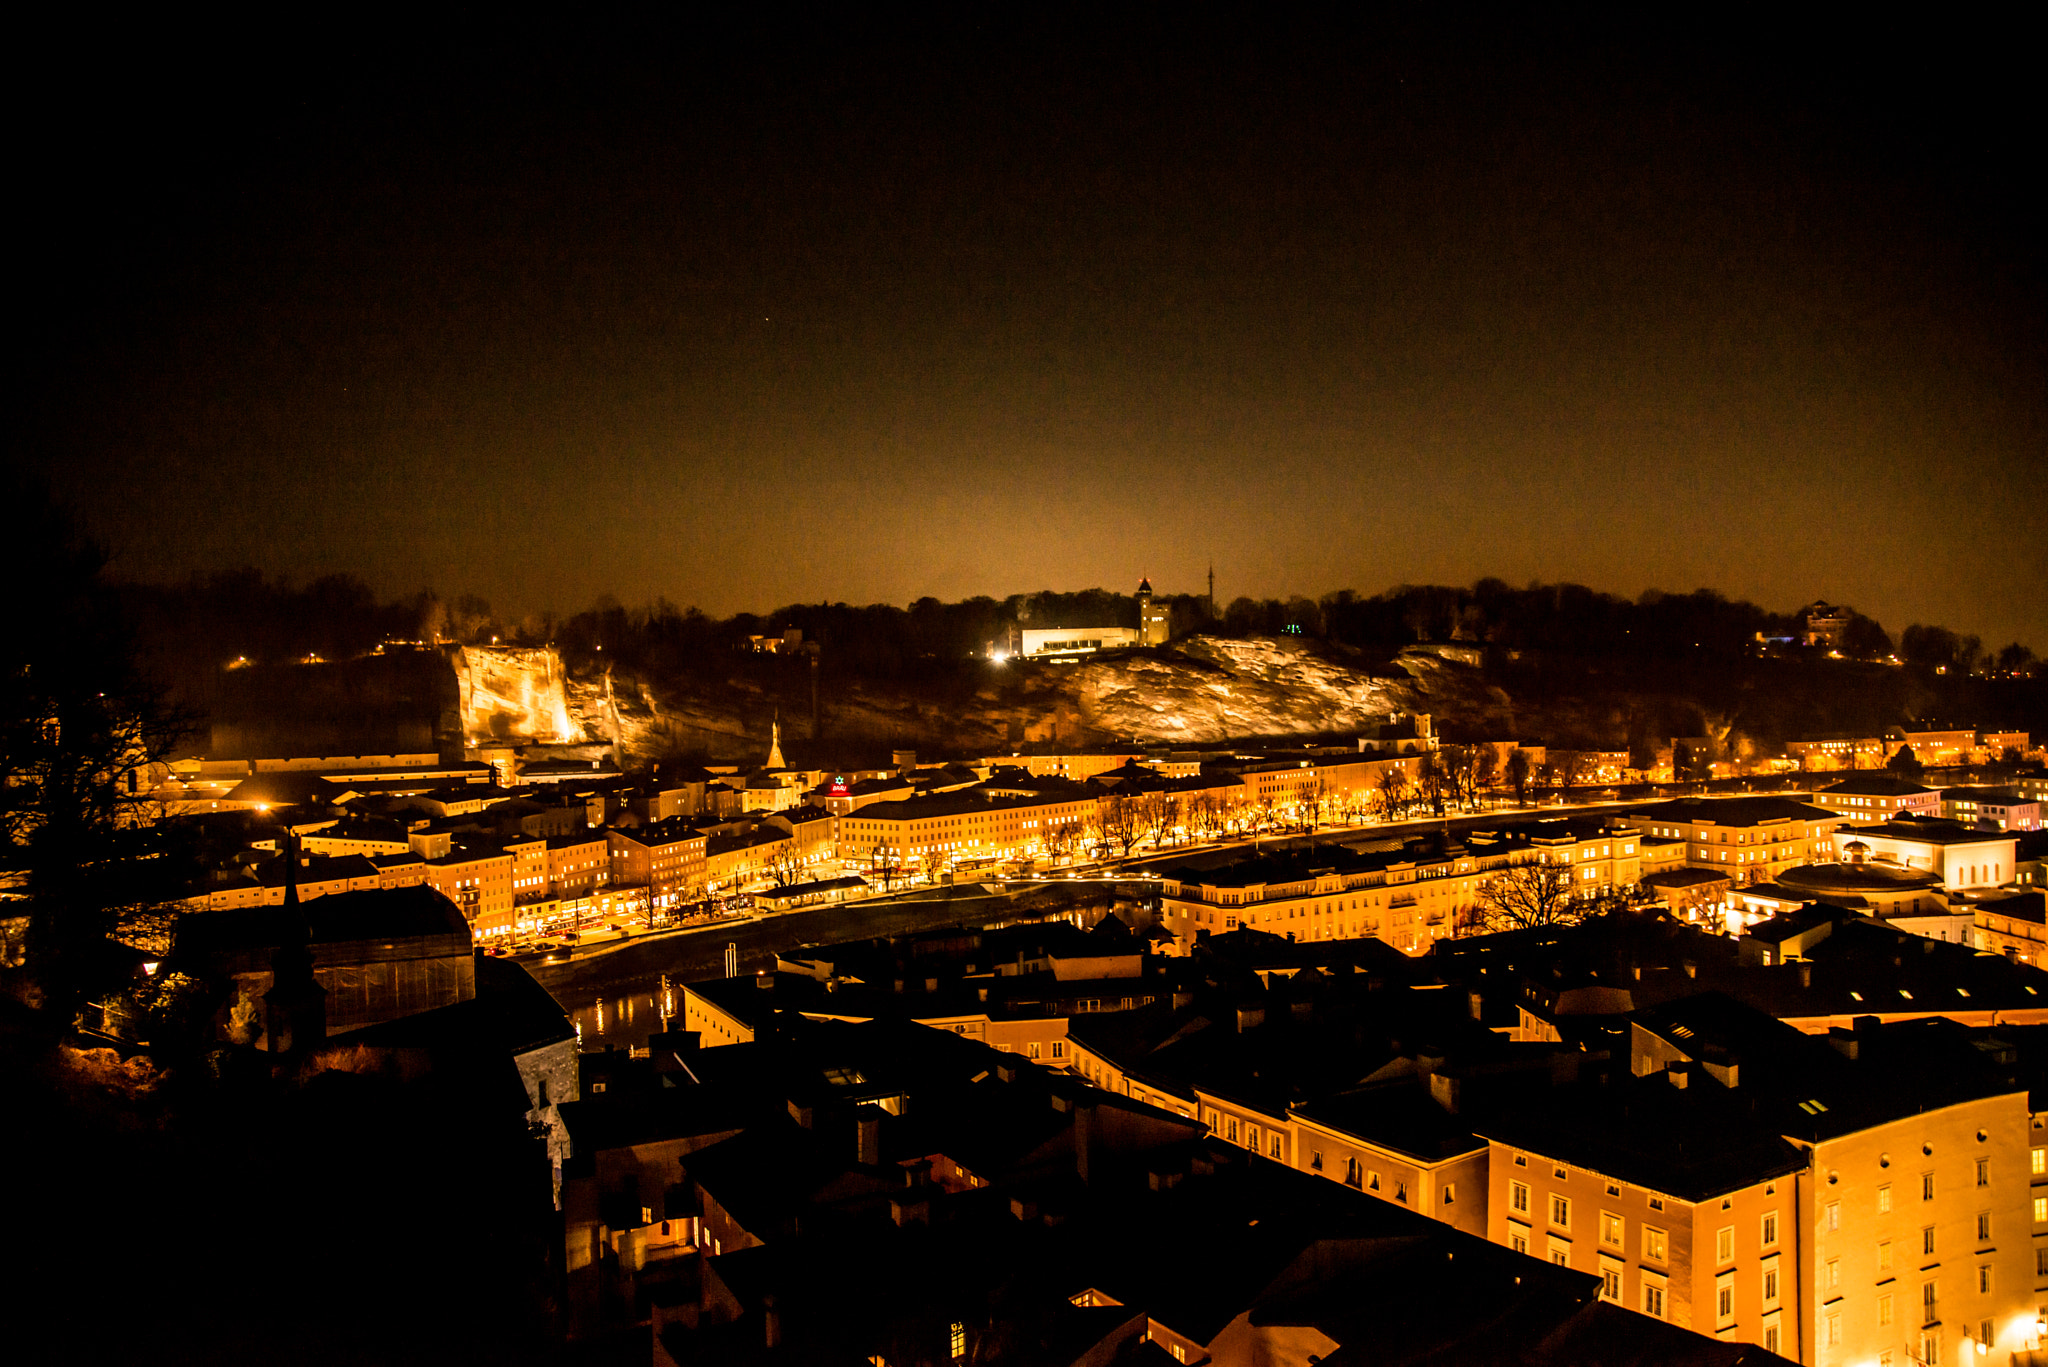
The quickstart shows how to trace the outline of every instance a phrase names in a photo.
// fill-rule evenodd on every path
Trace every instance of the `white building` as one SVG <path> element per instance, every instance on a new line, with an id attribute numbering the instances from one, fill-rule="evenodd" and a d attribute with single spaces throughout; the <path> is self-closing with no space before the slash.
<path id="1" fill-rule="evenodd" d="M 1835 842 L 1848 863 L 1863 858 L 1937 874 L 1945 892 L 1964 892 L 1997 888 L 2015 880 L 2017 837 L 2007 833 L 1975 831 L 1950 822 L 1903 819 L 1867 826 L 1844 826 L 1835 833 Z"/>

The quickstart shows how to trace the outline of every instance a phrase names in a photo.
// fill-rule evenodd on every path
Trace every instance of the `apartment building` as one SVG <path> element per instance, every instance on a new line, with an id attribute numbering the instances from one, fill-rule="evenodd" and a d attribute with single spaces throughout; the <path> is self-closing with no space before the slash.
<path id="1" fill-rule="evenodd" d="M 615 886 L 646 887 L 654 911 L 667 911 L 702 898 L 706 880 L 706 851 L 708 837 L 679 817 L 636 828 L 607 830 L 606 837 L 611 863 L 611 881 Z"/>
<path id="2" fill-rule="evenodd" d="M 417 853 L 409 850 L 402 853 L 371 856 L 371 862 L 376 869 L 378 878 L 377 887 L 390 888 L 425 885 L 429 880 L 429 870 L 426 860 Z"/>
<path id="3" fill-rule="evenodd" d="M 713 895 L 742 892 L 766 875 L 778 860 L 790 858 L 793 844 L 787 831 L 762 821 L 758 824 L 733 824 L 711 830 L 705 846 L 704 886 Z"/>
<path id="4" fill-rule="evenodd" d="M 485 836 L 448 837 L 445 854 L 425 858 L 426 883 L 459 907 L 478 940 L 508 935 L 515 929 L 513 880 L 514 856 L 505 850 L 504 842 Z"/>
<path id="5" fill-rule="evenodd" d="M 1410 1077 L 1296 1105 L 1290 1112 L 1289 1158 L 1291 1165 L 1477 1235 L 1488 1236 L 1490 1145 L 1444 1103 L 1452 1078 Z"/>
<path id="6" fill-rule="evenodd" d="M 1815 790 L 1811 799 L 1814 805 L 1839 813 L 1850 819 L 1867 821 L 1888 820 L 1901 815 L 1936 817 L 1942 815 L 1942 794 L 1939 790 L 1888 774 L 1861 774 Z"/>
<path id="7" fill-rule="evenodd" d="M 2040 799 L 2026 795 L 2016 788 L 1986 787 L 1959 787 L 1942 791 L 1940 816 L 1964 825 L 1990 827 L 2002 831 L 2032 831 L 2041 829 Z"/>
<path id="8" fill-rule="evenodd" d="M 1688 798 L 1660 803 L 1621 818 L 1647 836 L 1685 842 L 1687 866 L 1728 870 L 1737 883 L 1770 881 L 1789 868 L 1835 858 L 1833 831 L 1846 819 L 1841 814 L 1804 802 L 1773 795 L 1720 798 Z"/>
<path id="9" fill-rule="evenodd" d="M 1991 762 L 1999 760 L 2009 751 L 2025 756 L 2032 748 L 2033 743 L 2031 734 L 2025 731 L 2005 730 L 1984 730 L 1979 732 L 1977 739 L 1978 756 L 1981 762 Z"/>
<path id="10" fill-rule="evenodd" d="M 1876 735 L 1864 736 L 1841 734 L 1786 741 L 1786 754 L 1807 771 L 1866 770 L 1882 769 L 1887 757 L 1885 738 Z"/>
<path id="11" fill-rule="evenodd" d="M 1477 1123 L 1488 1144 L 1488 1234 L 1494 1242 L 1550 1263 L 1599 1276 L 1601 1300 L 1717 1338 L 1748 1342 L 1795 1359 L 1804 1299 L 1797 1232 L 1799 1176 L 1808 1165 L 1797 1147 L 1755 1122 L 1715 1083 L 1680 1067 L 1652 1077 L 1629 1077 L 1599 1089 L 1564 1089 L 1520 1109 L 1498 1112 Z"/>
<path id="12" fill-rule="evenodd" d="M 1816 1367 L 1980 1361 L 1994 1351 L 2038 1347 L 2034 1229 L 2047 1226 L 2034 1220 L 2029 1093 L 2014 1078 L 2015 1051 L 1997 1035 L 1934 1016 L 1882 1025 L 1871 1015 L 1817 1038 L 1711 993 L 1633 1016 L 1630 1063 L 1639 1084 L 1690 1073 L 1693 1087 L 1713 1088 L 1747 1114 L 1797 1148 L 1803 1161 L 1795 1184 L 1780 1183 L 1781 1241 L 1790 1233 L 1778 1286 L 1781 1299 L 1796 1286 L 1797 1304 L 1781 1303 L 1779 1351 Z M 1662 1141 L 1667 1152 L 1683 1144 L 1675 1130 Z M 1715 1221 L 1740 1210 L 1709 1212 Z"/>
<path id="13" fill-rule="evenodd" d="M 1060 845 L 1078 846 L 1095 817 L 1098 803 L 1094 797 L 989 797 L 962 792 L 874 803 L 838 820 L 838 856 L 843 860 L 869 861 L 901 868 L 913 864 L 932 872 L 956 861 L 982 861 L 1036 856 Z"/>
<path id="14" fill-rule="evenodd" d="M 2036 888 L 1973 901 L 1970 908 L 1974 917 L 1975 947 L 2021 963 L 2038 966 L 2048 962 L 2048 913 L 2048 895 Z"/>
<path id="15" fill-rule="evenodd" d="M 1887 759 L 1909 746 L 1920 764 L 1932 767 L 1942 767 L 1970 763 L 1977 757 L 1978 733 L 1972 728 L 1924 729 L 1898 729 L 1888 732 L 1886 737 Z"/>
<path id="16" fill-rule="evenodd" d="M 1169 869 L 1162 881 L 1160 925 L 1173 934 L 1178 952 L 1187 953 L 1199 937 L 1247 927 L 1306 941 L 1375 937 L 1410 955 L 1420 954 L 1464 929 L 1479 902 L 1486 879 L 1512 864 L 1532 862 L 1572 865 L 1574 886 L 1586 893 L 1634 886 L 1642 877 L 1637 831 L 1618 822 L 1557 820 L 1472 832 L 1459 842 L 1412 840 L 1399 851 L 1362 852 L 1338 845 L 1252 857 L 1212 869 Z"/>
<path id="17" fill-rule="evenodd" d="M 295 879 L 299 900 L 304 901 L 343 892 L 373 890 L 380 885 L 377 868 L 368 857 L 357 854 L 336 856 L 310 855 L 299 860 Z M 257 906 L 274 906 L 283 904 L 287 877 L 286 856 L 276 856 L 209 888 L 204 895 L 206 910 L 219 910 Z"/>
<path id="18" fill-rule="evenodd" d="M 609 884 L 611 875 L 611 850 L 607 833 L 599 831 L 585 834 L 549 838 L 546 842 L 547 891 L 550 896 L 565 900 L 589 897 L 599 889 Z"/>
<path id="19" fill-rule="evenodd" d="M 807 803 L 777 812 L 764 819 L 766 824 L 787 833 L 791 841 L 791 853 L 797 864 L 807 868 L 833 857 L 836 849 L 837 824 L 832 813 L 817 804 Z"/>

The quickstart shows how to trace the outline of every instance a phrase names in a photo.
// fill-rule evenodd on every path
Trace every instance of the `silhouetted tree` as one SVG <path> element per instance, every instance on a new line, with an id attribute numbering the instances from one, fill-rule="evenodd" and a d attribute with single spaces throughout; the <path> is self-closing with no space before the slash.
<path id="1" fill-rule="evenodd" d="M 1583 917 L 1585 908 L 1576 905 L 1571 865 L 1534 862 L 1514 865 L 1492 876 L 1481 885 L 1473 922 L 1482 933 L 1574 923 Z"/>
<path id="2" fill-rule="evenodd" d="M 1528 751 L 1519 747 L 1509 754 L 1507 762 L 1507 775 L 1512 787 L 1517 805 L 1526 805 L 1531 775 L 1532 762 Z"/>
<path id="3" fill-rule="evenodd" d="M 0 850 L 14 867 L 25 868 L 30 923 L 28 967 L 54 1016 L 66 1027 L 79 1000 L 112 986 L 106 938 L 121 908 L 180 895 L 194 864 L 170 830 L 146 824 L 153 768 L 167 758 L 190 725 L 136 669 L 129 623 L 102 574 L 107 558 L 40 489 L 5 488 L 15 519 L 7 549 L 21 560 L 11 581 L 39 586 L 20 603 L 25 619 L 0 637 Z"/>

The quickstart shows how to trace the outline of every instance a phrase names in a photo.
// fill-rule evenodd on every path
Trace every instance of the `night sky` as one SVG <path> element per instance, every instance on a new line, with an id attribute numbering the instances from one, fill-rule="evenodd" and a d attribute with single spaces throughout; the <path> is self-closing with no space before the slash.
<path id="1" fill-rule="evenodd" d="M 385 592 L 481 593 L 507 613 L 663 597 L 722 613 L 805 600 L 890 601 L 1102 585 L 1197 593 L 1212 559 L 1222 600 L 1429 582 L 1574 580 L 1619 593 L 1711 587 L 1786 611 L 1818 596 L 1852 603 L 1896 631 L 1917 620 L 2048 649 L 2048 521 L 2037 89 L 2027 42 L 1992 30 L 1862 34 L 1641 30 L 1550 18 L 1442 29 L 1405 17 L 1328 30 L 1190 27 L 1161 13 L 1117 27 L 952 30 L 311 35 L 251 52 L 248 34 L 71 35 L 18 54 L 15 313 L 30 341 L 15 368 L 14 444 L 116 549 L 121 573 L 154 579 L 246 563 L 300 577 L 350 570 Z"/>

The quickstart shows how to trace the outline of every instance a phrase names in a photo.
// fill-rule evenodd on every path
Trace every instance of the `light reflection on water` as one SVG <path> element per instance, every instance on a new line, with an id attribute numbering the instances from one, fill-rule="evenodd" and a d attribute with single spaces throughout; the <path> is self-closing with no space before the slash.
<path id="1" fill-rule="evenodd" d="M 665 992 L 645 991 L 600 999 L 572 1010 L 570 1016 L 582 1050 L 589 1051 L 621 1047 L 644 1047 L 649 1035 L 669 1028 L 678 1012 L 680 992 L 671 987 Z"/>

